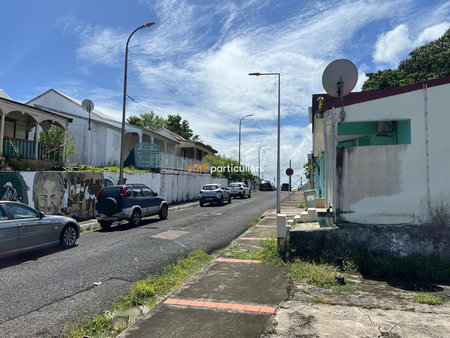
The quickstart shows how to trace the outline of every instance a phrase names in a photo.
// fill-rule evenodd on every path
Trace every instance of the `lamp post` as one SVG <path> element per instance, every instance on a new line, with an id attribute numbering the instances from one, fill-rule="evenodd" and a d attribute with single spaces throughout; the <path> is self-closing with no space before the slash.
<path id="1" fill-rule="evenodd" d="M 259 184 L 261 180 L 260 162 L 260 151 L 262 147 L 266 146 L 266 144 L 259 146 L 258 151 L 258 170 Z"/>
<path id="2" fill-rule="evenodd" d="M 280 170 L 280 73 L 260 73 L 256 72 L 258 73 L 249 73 L 250 76 L 277 76 L 278 78 L 278 121 L 277 142 L 277 214 L 280 214 L 281 209 L 280 204 Z"/>
<path id="3" fill-rule="evenodd" d="M 239 124 L 239 156 L 238 161 L 240 167 L 241 151 L 241 128 L 242 120 L 247 117 L 253 116 L 253 114 L 248 114 L 250 115 L 246 115 L 241 118 Z"/>
<path id="4" fill-rule="evenodd" d="M 120 158 L 120 166 L 119 179 L 118 183 L 123 185 L 123 178 L 124 156 L 124 144 L 125 126 L 126 112 L 127 80 L 127 72 L 128 50 L 128 46 L 131 38 L 135 32 L 141 29 L 149 27 L 155 24 L 154 22 L 150 22 L 135 29 L 130 35 L 128 39 L 126 44 L 125 55 L 125 62 L 124 79 L 123 102 L 123 109 L 122 122 L 121 135 Z"/>

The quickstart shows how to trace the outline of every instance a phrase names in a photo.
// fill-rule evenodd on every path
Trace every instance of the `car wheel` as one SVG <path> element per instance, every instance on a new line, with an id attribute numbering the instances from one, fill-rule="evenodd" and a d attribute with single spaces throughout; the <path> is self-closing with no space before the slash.
<path id="1" fill-rule="evenodd" d="M 228 199 L 228 204 L 231 204 L 231 199 L 232 201 L 231 194 Z"/>
<path id="2" fill-rule="evenodd" d="M 199 203 L 201 208 L 202 207 L 204 206 L 204 202 L 200 201 Z"/>
<path id="3" fill-rule="evenodd" d="M 244 199 L 245 197 L 245 193 L 242 193 L 240 196 L 241 199 Z"/>
<path id="4" fill-rule="evenodd" d="M 161 208 L 161 210 L 159 212 L 159 218 L 162 220 L 167 219 L 168 215 L 168 207 L 165 203 Z"/>
<path id="5" fill-rule="evenodd" d="M 132 214 L 129 221 L 132 226 L 139 226 L 141 221 L 141 214 L 139 210 L 137 209 L 135 209 Z"/>
<path id="6" fill-rule="evenodd" d="M 222 195 L 219 201 L 219 205 L 223 205 L 224 200 L 223 195 Z"/>
<path id="7" fill-rule="evenodd" d="M 103 228 L 110 228 L 110 227 L 112 223 L 108 221 L 102 220 L 103 221 L 99 221 L 100 226 Z"/>
<path id="8" fill-rule="evenodd" d="M 118 203 L 117 202 L 114 198 L 110 197 L 106 197 L 101 203 L 100 213 L 102 213 L 109 217 L 113 215 L 117 212 L 118 207 Z"/>
<path id="9" fill-rule="evenodd" d="M 63 248 L 69 248 L 75 245 L 77 237 L 77 231 L 74 225 L 68 224 L 63 230 L 60 237 L 60 243 Z"/>
<path id="10" fill-rule="evenodd" d="M 251 198 L 251 191 L 249 191 L 248 199 L 249 198 Z"/>

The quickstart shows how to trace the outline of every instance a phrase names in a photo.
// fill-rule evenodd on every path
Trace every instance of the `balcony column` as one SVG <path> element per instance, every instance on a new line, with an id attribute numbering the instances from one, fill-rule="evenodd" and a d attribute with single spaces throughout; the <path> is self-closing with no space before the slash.
<path id="1" fill-rule="evenodd" d="M 167 153 L 167 141 L 164 141 L 164 152 Z"/>
<path id="2" fill-rule="evenodd" d="M 38 153 L 39 149 L 38 142 L 38 129 L 39 123 L 36 123 L 35 128 L 34 138 L 35 148 L 35 160 L 37 160 L 39 159 L 39 155 Z"/>
<path id="3" fill-rule="evenodd" d="M 197 160 L 197 148 L 194 148 L 194 159 Z"/>
<path id="4" fill-rule="evenodd" d="M 65 164 L 65 152 L 66 136 L 66 130 L 67 129 L 63 128 L 63 134 L 62 138 L 63 142 L 63 146 L 62 155 L 60 161 Z"/>
<path id="5" fill-rule="evenodd" d="M 5 114 L 1 114 L 1 119 L 0 136 L 0 158 L 3 157 L 3 144 L 4 130 L 5 118 Z"/>
<path id="6" fill-rule="evenodd" d="M 151 139 L 151 143 L 154 143 L 154 137 L 152 135 L 150 141 Z"/>

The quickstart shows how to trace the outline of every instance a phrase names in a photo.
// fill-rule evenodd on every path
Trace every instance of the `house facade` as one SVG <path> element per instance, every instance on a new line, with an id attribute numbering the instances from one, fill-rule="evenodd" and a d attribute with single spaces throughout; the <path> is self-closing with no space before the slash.
<path id="1" fill-rule="evenodd" d="M 324 94 L 313 94 L 313 105 L 310 111 L 310 121 L 313 126 L 313 151 L 309 158 L 312 165 L 312 184 L 326 200 L 326 207 L 332 207 L 338 220 L 366 224 L 394 224 L 409 223 L 418 224 L 432 221 L 433 210 L 442 205 L 450 206 L 450 181 L 447 176 L 450 165 L 450 134 L 447 129 L 450 124 L 450 76 L 394 89 L 352 93 L 344 97 L 345 113 L 341 114 L 340 100 Z M 319 101 L 323 102 L 323 106 L 319 110 Z"/>
<path id="2" fill-rule="evenodd" d="M 19 158 L 23 160 L 42 161 L 42 165 L 37 167 L 43 168 L 64 162 L 64 144 L 56 145 L 46 144 L 39 141 L 39 134 L 41 130 L 47 132 L 53 124 L 59 127 L 63 130 L 63 140 L 70 123 L 73 119 L 44 109 L 34 107 L 14 101 L 2 91 L 0 89 L 0 157 L 15 158 Z"/>
<path id="3" fill-rule="evenodd" d="M 92 110 L 89 120 L 89 114 L 81 107 L 81 102 L 51 88 L 50 90 L 27 102 L 27 104 L 69 117 L 73 120 L 68 129 L 68 136 L 73 138 L 75 142 L 76 154 L 71 156 L 69 160 L 71 164 L 85 163 L 97 166 L 118 165 L 120 160 L 121 125 L 121 121 L 114 120 L 97 109 Z M 164 136 L 160 134 L 135 125 L 126 124 L 124 142 L 124 149 L 125 159 L 128 157 L 136 144 L 144 142 L 151 143 L 158 145 L 160 153 L 177 155 L 179 145 L 178 141 Z"/>

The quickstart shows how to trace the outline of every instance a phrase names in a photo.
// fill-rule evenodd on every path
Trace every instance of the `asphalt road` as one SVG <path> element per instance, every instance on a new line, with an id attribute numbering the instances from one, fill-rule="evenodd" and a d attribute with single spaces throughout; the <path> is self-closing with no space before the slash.
<path id="1" fill-rule="evenodd" d="M 82 234 L 75 247 L 68 250 L 50 248 L 18 256 L 0 260 L 0 336 L 11 337 L 60 335 L 67 325 L 106 308 L 120 295 L 126 293 L 133 282 L 159 272 L 162 268 L 195 249 L 203 249 L 210 253 L 227 245 L 235 238 L 247 229 L 250 219 L 255 216 L 259 216 L 266 210 L 275 208 L 276 192 L 255 192 L 250 199 L 233 199 L 231 205 L 218 206 L 192 207 L 169 213 L 168 220 L 160 221 L 157 216 L 144 219 L 141 226 L 133 228 L 125 224 L 108 229 Z M 282 193 L 282 199 L 287 198 L 287 193 Z"/>

